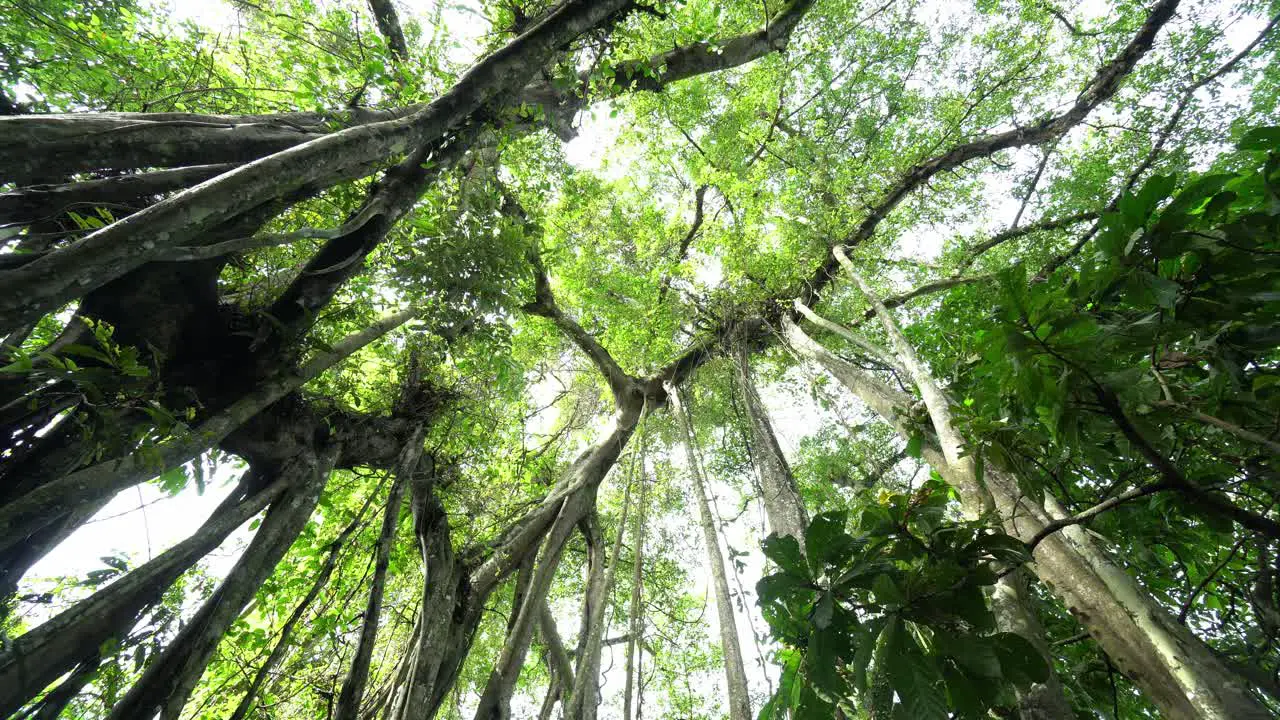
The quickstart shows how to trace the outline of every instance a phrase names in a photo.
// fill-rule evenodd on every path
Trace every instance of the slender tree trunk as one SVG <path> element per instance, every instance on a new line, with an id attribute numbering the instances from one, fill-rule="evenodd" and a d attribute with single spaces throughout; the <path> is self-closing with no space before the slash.
<path id="1" fill-rule="evenodd" d="M 598 654 L 594 662 L 591 654 L 594 625 L 598 609 L 603 596 L 607 562 L 604 538 L 599 526 L 598 514 L 593 506 L 588 515 L 580 524 L 581 532 L 587 543 L 587 568 L 586 583 L 582 598 L 578 637 L 574 653 L 576 660 L 573 685 L 567 695 L 564 713 L 567 720 L 577 720 L 585 711 L 585 706 L 597 707 L 599 699 L 597 695 Z"/>
<path id="2" fill-rule="evenodd" d="M 1024 569 L 1019 569 L 999 579 L 990 596 L 991 605 L 1000 631 L 1018 634 L 1028 640 L 1053 669 L 1053 658 L 1043 627 L 1031 606 Z M 1034 684 L 1027 689 L 1017 689 L 1018 711 L 1021 720 L 1070 720 L 1075 717 L 1056 672 L 1051 672 L 1047 682 Z"/>
<path id="3" fill-rule="evenodd" d="M 97 674 L 101 661 L 99 653 L 95 653 L 77 666 L 74 671 L 54 689 L 45 695 L 40 702 L 35 713 L 29 717 L 33 720 L 56 720 L 61 717 L 66 707 Z"/>
<path id="4" fill-rule="evenodd" d="M 597 687 L 601 653 L 604 639 L 606 614 L 615 583 L 616 572 L 625 533 L 626 522 L 631 503 L 631 480 L 625 487 L 618 529 L 602 582 L 597 590 L 589 594 L 589 619 L 585 646 L 578 660 L 578 669 L 575 677 L 567 714 L 571 720 L 594 720 L 600 699 Z"/>
<path id="5" fill-rule="evenodd" d="M 271 507 L 246 551 L 214 593 L 149 667 L 110 714 L 109 720 L 130 720 L 154 717 L 158 712 L 164 720 L 177 718 L 224 635 L 283 557 L 308 521 L 327 482 L 339 448 L 331 446 L 318 455 L 303 453 L 281 469 L 281 476 L 290 482 L 289 490 Z"/>
<path id="6" fill-rule="evenodd" d="M 551 720 L 553 715 L 555 706 L 561 697 L 561 684 L 557 677 L 553 675 L 549 683 L 549 685 L 538 715 L 538 720 Z"/>
<path id="7" fill-rule="evenodd" d="M 388 568 L 398 526 L 402 496 L 410 475 L 417 469 L 421 455 L 425 426 L 420 424 L 410 435 L 393 472 L 395 477 L 388 495 L 382 526 L 375 551 L 375 565 L 360 635 L 347 678 L 343 685 L 335 715 L 336 720 L 356 720 L 368 679 L 374 646 L 380 621 Z"/>
<path id="8" fill-rule="evenodd" d="M 770 531 L 782 536 L 793 536 L 804 550 L 804 531 L 808 524 L 807 514 L 798 493 L 793 475 L 775 435 L 766 410 L 758 394 L 750 368 L 750 352 L 741 343 L 736 350 L 736 363 L 739 386 L 744 403 L 752 440 L 750 451 L 759 477 L 763 494 L 763 502 Z"/>
<path id="9" fill-rule="evenodd" d="M 539 631 L 547 650 L 548 663 L 556 676 L 556 682 L 559 686 L 556 693 L 557 698 L 563 700 L 569 700 L 563 691 L 565 687 L 572 687 L 575 677 L 569 655 L 565 648 L 554 618 L 545 599 L 539 611 Z"/>
<path id="10" fill-rule="evenodd" d="M 730 720 L 751 720 L 752 716 L 745 669 L 722 554 L 719 546 L 717 532 L 710 508 L 705 484 L 696 448 L 692 423 L 681 402 L 677 388 L 668 386 L 667 390 L 671 407 L 677 423 L 681 427 L 686 459 L 696 488 L 701 526 L 712 576 L 717 608 L 728 689 L 728 709 Z"/>
<path id="11" fill-rule="evenodd" d="M 631 436 L 642 414 L 645 402 L 644 396 L 615 393 L 619 406 L 612 432 L 581 455 L 570 467 L 551 493 L 552 497 L 562 497 L 555 519 L 546 537 L 530 589 L 520 609 L 516 629 L 508 638 L 487 682 L 476 711 L 476 720 L 508 720 L 510 713 L 510 699 L 531 640 L 540 604 L 546 596 L 566 543 L 573 529 L 586 517 L 595 504 L 596 490 L 615 463 Z"/>
<path id="12" fill-rule="evenodd" d="M 128 631 L 147 607 L 157 602 L 179 576 L 220 544 L 231 533 L 278 498 L 288 488 L 288 480 L 283 478 L 245 498 L 245 493 L 259 483 L 261 478 L 251 471 L 241 482 L 240 488 L 223 502 L 194 535 L 65 611 L 16 639 L 0 657 L 0 717 L 7 717 L 23 704 L 82 661 L 110 639 Z"/>
<path id="13" fill-rule="evenodd" d="M 1096 546 L 1084 529 L 1072 525 L 1038 543 L 1030 569 L 1049 586 L 1119 668 L 1170 720 L 1191 720 L 1195 718 L 1260 720 L 1270 715 L 1246 690 L 1247 685 L 1226 668 L 1205 644 L 1166 611 Z M 822 348 L 788 319 L 784 319 L 785 334 L 794 351 L 818 362 L 905 438 L 911 434 L 901 416 L 911 399 L 892 390 Z M 995 467 L 987 467 L 984 480 L 1007 533 L 1026 541 L 1052 521 L 1069 516 L 1047 491 L 1043 505 L 1036 505 L 1021 491 L 1015 478 Z M 947 478 L 968 503 L 982 504 L 983 498 L 964 497 L 974 489 L 962 478 Z M 945 459 L 936 446 L 924 448 L 925 459 L 936 467 L 946 467 Z"/>
<path id="14" fill-rule="evenodd" d="M 559 513 L 544 543 L 528 593 L 517 611 L 517 619 L 490 674 L 475 714 L 476 720 L 508 720 L 510 716 L 510 701 L 527 653 L 540 603 L 544 602 L 570 536 L 584 514 L 594 502 L 594 486 L 575 492 L 562 503 Z"/>
<path id="15" fill-rule="evenodd" d="M 406 658 L 408 669 L 403 684 L 393 695 L 387 720 L 416 720 L 433 717 L 450 690 L 470 646 L 481 617 L 479 610 L 488 598 L 488 591 L 473 588 L 471 573 L 455 553 L 451 540 L 447 512 L 434 493 L 434 477 L 438 470 L 434 458 L 427 456 L 424 461 L 429 467 L 415 474 L 411 486 L 414 526 L 423 563 L 423 591 L 415 635 Z"/>
<path id="16" fill-rule="evenodd" d="M 936 382 L 882 302 L 870 290 L 842 251 L 837 249 L 835 253 L 849 275 L 868 300 L 889 337 L 897 359 L 910 375 L 927 408 L 941 447 L 945 468 L 934 468 L 951 481 L 958 480 L 967 491 L 961 490 L 966 517 L 976 519 L 994 504 L 991 494 L 978 476 L 975 462 L 955 424 L 950 409 L 950 398 Z M 1032 610 L 1019 572 L 1002 577 L 993 590 L 992 607 L 1001 630 L 1018 633 L 1035 646 L 1049 667 L 1053 669 L 1053 660 L 1042 626 Z M 1019 713 L 1022 720 L 1069 720 L 1074 714 L 1055 672 L 1051 672 L 1048 682 L 1017 691 Z"/>
<path id="17" fill-rule="evenodd" d="M 240 702 L 228 720 L 244 720 L 252 709 L 260 693 L 268 687 L 271 676 L 275 669 L 290 651 L 293 633 L 332 576 L 337 567 L 341 551 L 350 537 L 360 526 L 363 516 L 363 508 L 361 513 L 346 527 L 330 545 L 326 559 L 307 594 L 295 608 L 280 630 L 277 641 L 269 655 L 259 668 Z"/>
<path id="18" fill-rule="evenodd" d="M 636 653 L 642 652 L 643 642 L 643 563 L 647 509 L 647 490 L 645 460 L 642 450 L 639 472 L 640 490 L 633 541 L 634 548 L 632 581 L 628 621 L 629 633 L 625 662 L 625 679 L 623 720 L 633 720 L 633 697 L 638 669 Z"/>

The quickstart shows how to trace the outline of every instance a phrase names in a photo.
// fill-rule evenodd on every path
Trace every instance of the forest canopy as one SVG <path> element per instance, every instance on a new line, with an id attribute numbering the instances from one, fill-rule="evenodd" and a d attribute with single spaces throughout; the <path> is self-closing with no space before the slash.
<path id="1" fill-rule="evenodd" d="M 1280 1 L 1274 0 L 788 0 L 0 0 L 0 718 L 404 720 L 537 718 L 1258 719 L 1280 716 Z"/>

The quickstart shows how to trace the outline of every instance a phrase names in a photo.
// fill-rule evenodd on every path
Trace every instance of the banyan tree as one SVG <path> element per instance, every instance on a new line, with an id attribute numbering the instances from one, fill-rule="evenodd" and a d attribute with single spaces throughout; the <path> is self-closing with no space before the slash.
<path id="1" fill-rule="evenodd" d="M 18 718 L 332 718 L 336 720 L 567 718 L 1269 718 L 1280 712 L 1280 6 L 1272 0 L 932 1 L 920 0 L 207 0 L 0 0 L 0 716 Z M 142 523 L 145 545 L 124 541 Z"/>

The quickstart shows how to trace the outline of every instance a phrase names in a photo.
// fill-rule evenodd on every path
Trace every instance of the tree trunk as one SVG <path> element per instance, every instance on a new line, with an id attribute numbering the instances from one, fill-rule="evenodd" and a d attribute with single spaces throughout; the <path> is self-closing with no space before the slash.
<path id="1" fill-rule="evenodd" d="M 643 642 L 643 557 L 647 511 L 647 489 L 643 451 L 639 471 L 640 490 L 633 541 L 634 549 L 632 582 L 628 620 L 629 634 L 627 645 L 625 663 L 625 680 L 623 720 L 633 720 L 633 697 L 637 670 L 637 653 L 642 652 Z"/>
<path id="2" fill-rule="evenodd" d="M 362 525 L 363 509 L 354 520 L 346 527 L 330 545 L 327 557 L 308 592 L 290 615 L 281 629 L 275 645 L 270 653 L 259 668 L 240 702 L 228 720 L 244 720 L 252 709 L 260 693 L 268 687 L 272 673 L 289 652 L 293 633 L 332 576 L 337 567 L 341 551 L 350 537 Z"/>
<path id="3" fill-rule="evenodd" d="M 166 720 L 177 718 L 224 635 L 275 568 L 309 520 L 328 479 L 339 448 L 333 445 L 317 454 L 303 453 L 280 470 L 280 476 L 289 482 L 289 488 L 268 512 L 248 548 L 214 593 L 149 667 L 110 714 L 109 720 L 129 720 L 154 717 L 158 713 Z"/>
<path id="4" fill-rule="evenodd" d="M 604 537 L 600 530 L 598 516 L 594 506 L 579 526 L 587 545 L 587 572 L 581 607 L 578 636 L 574 654 L 576 660 L 573 683 L 565 698 L 564 715 L 569 720 L 578 720 L 586 711 L 587 705 L 594 709 L 599 703 L 597 678 L 599 654 L 592 656 L 592 642 L 598 609 L 602 609 L 607 561 Z M 599 619 L 603 624 L 603 614 Z"/>
<path id="5" fill-rule="evenodd" d="M 572 720 L 594 720 L 600 699 L 597 687 L 601 654 L 606 626 L 605 619 L 610 599 L 613 593 L 618 562 L 621 553 L 627 518 L 631 502 L 631 480 L 625 487 L 618 529 L 603 579 L 597 588 L 589 589 L 588 599 L 589 613 L 585 646 L 579 660 L 567 715 Z"/>
<path id="6" fill-rule="evenodd" d="M 531 639 L 538 612 L 538 605 L 545 598 L 566 543 L 572 531 L 587 515 L 594 506 L 597 488 L 614 465 L 638 423 L 644 406 L 644 397 L 618 393 L 619 408 L 613 431 L 605 438 L 584 452 L 570 467 L 551 493 L 551 497 L 562 497 L 555 519 L 547 533 L 531 586 L 519 612 L 516 629 L 508 638 L 486 684 L 475 715 L 478 720 L 507 720 L 510 713 L 510 699 Z"/>
<path id="7" fill-rule="evenodd" d="M 1030 569 L 1049 586 L 1119 668 L 1170 720 L 1190 720 L 1194 718 L 1262 720 L 1270 715 L 1246 690 L 1247 685 L 1229 671 L 1204 643 L 1160 606 L 1097 547 L 1082 528 L 1072 525 L 1038 543 Z M 788 319 L 784 319 L 785 336 L 795 351 L 818 362 L 904 437 L 911 435 L 899 413 L 909 405 L 909 397 L 895 392 L 822 348 Z M 1042 506 L 1037 506 L 1021 491 L 1015 478 L 993 466 L 985 474 L 986 485 L 1006 532 L 1027 542 L 1052 521 L 1068 515 L 1048 492 Z M 966 503 L 982 503 L 982 498 L 965 497 L 974 490 L 963 478 L 948 478 Z M 945 466 L 945 459 L 936 446 L 925 448 L 925 459 L 936 467 Z"/>
<path id="8" fill-rule="evenodd" d="M 33 720 L 56 720 L 61 717 L 66 707 L 97 674 L 101 661 L 99 653 L 95 653 L 77 666 L 74 671 L 54 689 L 45 695 L 38 705 L 34 715 L 28 716 Z"/>
<path id="9" fill-rule="evenodd" d="M 945 467 L 934 467 L 950 481 L 958 483 L 966 516 L 973 521 L 994 505 L 991 495 L 978 476 L 975 462 L 953 420 L 950 398 L 936 382 L 882 302 L 869 289 L 841 249 L 836 249 L 837 258 L 870 303 L 890 339 L 897 360 L 907 371 L 920 393 L 928 412 L 940 445 Z M 1031 608 L 1019 572 L 1004 576 L 993 589 L 992 608 L 1001 630 L 1017 633 L 1031 642 L 1052 670 L 1053 660 L 1042 626 Z M 1051 672 L 1048 682 L 1017 690 L 1020 720 L 1069 720 L 1074 714 L 1055 672 Z"/>
<path id="10" fill-rule="evenodd" d="M 727 578 L 714 521 L 710 508 L 691 421 L 684 409 L 676 387 L 668 387 L 669 402 L 677 423 L 681 427 L 683 444 L 690 473 L 696 487 L 700 519 L 715 594 L 728 689 L 728 710 L 730 720 L 751 720 L 752 716 L 746 676 Z"/>
<path id="11" fill-rule="evenodd" d="M 145 608 L 157 602 L 179 576 L 224 541 L 227 536 L 282 495 L 288 487 L 288 480 L 283 478 L 247 496 L 261 478 L 251 471 L 241 482 L 240 487 L 222 503 L 194 535 L 65 611 L 16 639 L 0 659 L 0 717 L 6 717 L 112 638 L 129 632 Z"/>
<path id="12" fill-rule="evenodd" d="M 411 435 L 394 470 L 394 479 L 388 495 L 382 526 L 375 551 L 375 565 L 360 635 L 347 678 L 343 685 L 335 715 L 336 720 L 356 720 L 367 683 L 382 607 L 390 556 L 399 523 L 401 500 L 410 475 L 417 469 L 421 455 L 425 426 L 419 425 Z"/>
<path id="13" fill-rule="evenodd" d="M 454 553 L 447 513 L 434 492 L 434 477 L 438 471 L 434 457 L 427 456 L 422 461 L 429 466 L 415 474 L 410 484 L 415 531 L 423 564 L 423 591 L 414 639 L 406 656 L 408 671 L 401 687 L 394 692 L 387 718 L 391 720 L 418 720 L 433 717 L 449 691 L 468 652 L 481 616 L 480 611 L 488 597 L 488 590 L 473 588 L 471 575 L 463 562 Z"/>
<path id="14" fill-rule="evenodd" d="M 182 465 L 215 445 L 270 406 L 361 348 L 414 317 L 418 311 L 411 309 L 387 316 L 363 330 L 352 334 L 326 352 L 320 353 L 301 369 L 260 383 L 238 400 L 206 420 L 193 430 L 159 444 L 148 454 L 135 453 L 91 465 L 40 486 L 0 508 L 0 549 L 7 549 L 74 508 L 99 500 L 153 477 L 160 471 Z"/>
<path id="15" fill-rule="evenodd" d="M 750 450 L 761 484 L 765 511 L 770 531 L 779 535 L 794 537 L 804 550 L 804 531 L 808 524 L 807 514 L 798 493 L 793 475 L 775 435 L 766 410 L 758 394 L 750 369 L 750 352 L 740 343 L 735 354 L 739 386 L 744 403 L 752 440 Z"/>

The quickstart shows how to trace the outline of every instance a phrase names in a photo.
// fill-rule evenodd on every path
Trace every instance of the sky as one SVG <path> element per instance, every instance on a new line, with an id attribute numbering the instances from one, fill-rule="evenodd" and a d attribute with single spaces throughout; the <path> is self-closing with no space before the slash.
<path id="1" fill-rule="evenodd" d="M 81 577 L 104 566 L 102 556 L 125 555 L 136 566 L 184 538 L 203 521 L 232 488 L 242 468 L 229 461 L 219 466 L 202 495 L 192 486 L 170 498 L 152 483 L 122 492 L 94 518 L 34 567 L 23 585 L 23 592 L 40 592 L 60 576 Z M 626 156 L 611 152 L 625 118 L 611 118 L 607 107 L 598 107 L 583 117 L 578 136 L 564 147 L 568 160 L 579 168 L 617 177 L 627 173 Z M 787 393 L 781 386 L 761 388 L 787 455 L 794 458 L 801 439 L 829 419 L 806 394 Z M 469 3 L 454 3 L 446 13 L 446 21 L 456 44 L 450 59 L 462 62 L 474 55 L 475 40 L 488 28 Z M 224 0 L 157 0 L 156 5 L 168 5 L 177 19 L 190 20 L 213 29 L 229 28 L 235 20 L 235 10 Z M 906 240 L 899 252 L 921 260 L 937 256 L 946 237 L 976 228 L 980 220 L 967 225 L 942 227 Z M 739 632 L 753 687 L 763 688 L 768 682 L 756 664 L 750 626 L 759 631 L 768 626 L 754 609 L 754 598 L 744 604 L 753 614 L 738 613 Z M 759 541 L 759 516 L 753 510 L 724 528 L 726 543 L 740 549 L 755 549 Z M 604 657 L 606 712 L 621 692 L 624 644 L 607 649 Z M 229 570 L 250 535 L 244 527 L 212 555 L 205 569 L 217 577 Z M 1007 223 L 1018 207 L 1004 188 L 991 188 L 997 200 L 991 216 Z M 1243 47 L 1259 29 L 1260 21 L 1234 24 L 1226 36 L 1232 47 Z M 727 484 L 710 478 L 720 509 L 737 508 L 742 500 Z M 741 583 L 751 589 L 763 571 L 762 557 L 758 552 L 748 555 Z M 576 633 L 576 608 L 557 607 L 564 635 Z M 698 554 L 695 592 L 709 592 L 700 542 L 693 550 Z M 403 11 L 421 13 L 424 18 L 434 3 L 430 0 L 400 2 Z M 1075 8 L 1080 15 L 1097 15 L 1106 5 L 1099 0 L 1089 0 Z M 706 611 L 708 638 L 718 639 L 714 607 Z M 534 398 L 548 400 L 557 390 L 550 384 L 533 388 Z M 36 620 L 62 608 L 29 607 L 30 619 Z M 1016 156 L 1023 166 L 1036 162 L 1036 156 L 1029 152 Z M 709 268 L 699 280 L 714 285 L 715 271 Z M 718 685 L 704 687 L 709 700 L 717 696 Z M 554 421 L 554 410 L 540 421 L 546 425 Z M 696 523 L 696 508 L 690 507 L 690 518 Z M 619 634 L 620 621 L 608 635 Z"/>

